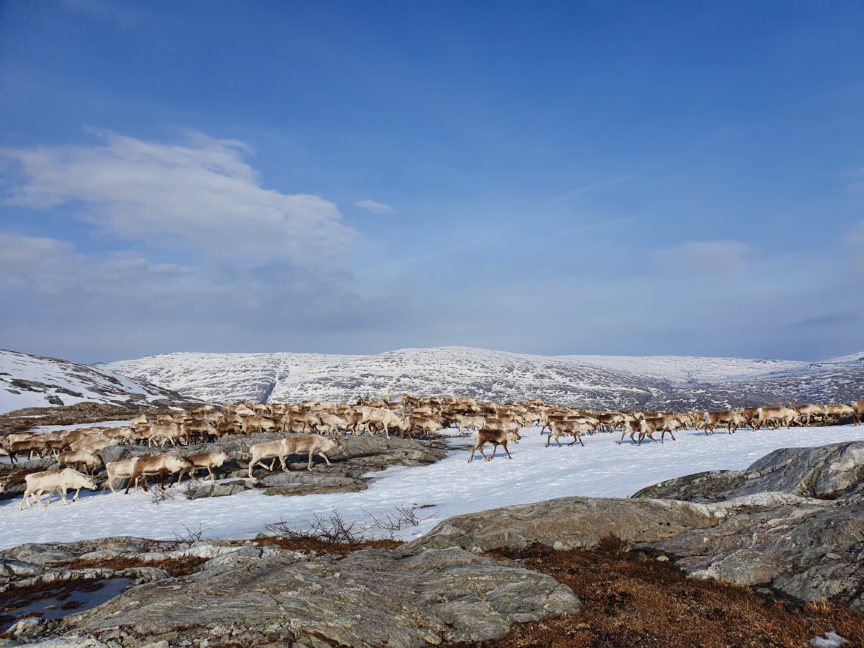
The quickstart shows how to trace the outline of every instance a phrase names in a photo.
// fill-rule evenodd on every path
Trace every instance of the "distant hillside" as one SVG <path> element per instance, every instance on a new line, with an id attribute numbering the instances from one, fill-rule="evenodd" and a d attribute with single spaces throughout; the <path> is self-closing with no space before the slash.
<path id="1" fill-rule="evenodd" d="M 91 402 L 129 406 L 174 405 L 187 400 L 178 394 L 164 388 L 125 377 L 103 368 L 96 368 L 66 361 L 4 350 L 0 350 L 0 413 L 21 409 L 69 405 L 85 402 Z"/>
<path id="2" fill-rule="evenodd" d="M 535 398 L 571 405 L 607 408 L 713 408 L 793 401 L 830 402 L 864 398 L 864 353 L 813 363 L 796 361 L 664 356 L 642 357 L 612 356 L 537 356 L 461 347 L 403 349 L 371 356 L 353 356 L 281 353 L 239 354 L 173 353 L 105 364 L 100 367 L 211 402 L 251 401 L 352 400 L 359 396 L 387 394 L 397 397 L 404 392 L 415 394 L 469 395 L 488 400 L 503 401 Z"/>

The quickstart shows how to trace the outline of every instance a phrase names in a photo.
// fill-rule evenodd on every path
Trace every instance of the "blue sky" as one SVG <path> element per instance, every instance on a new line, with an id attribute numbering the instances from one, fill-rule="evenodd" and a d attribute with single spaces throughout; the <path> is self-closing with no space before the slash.
<path id="1" fill-rule="evenodd" d="M 531 353 L 699 354 L 813 359 L 864 350 L 864 5 L 857 2 L 226 2 L 129 2 L 68 0 L 0 4 L 0 346 L 89 362 L 177 350 L 371 353 L 404 346 L 471 345 Z"/>

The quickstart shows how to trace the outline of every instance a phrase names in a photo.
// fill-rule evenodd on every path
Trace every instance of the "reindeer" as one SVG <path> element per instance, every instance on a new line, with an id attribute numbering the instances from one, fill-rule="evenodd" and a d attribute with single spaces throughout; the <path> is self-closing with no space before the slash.
<path id="1" fill-rule="evenodd" d="M 573 445 L 578 441 L 584 448 L 584 443 L 581 437 L 584 433 L 593 434 L 596 427 L 593 421 L 585 418 L 580 417 L 578 418 L 554 419 L 547 440 L 545 448 L 549 446 L 551 439 L 554 438 L 558 446 L 561 447 L 560 440 L 561 436 L 572 435 L 574 440 L 568 445 Z"/>
<path id="2" fill-rule="evenodd" d="M 477 431 L 476 438 L 468 463 L 472 463 L 475 452 L 479 449 L 481 454 L 486 461 L 491 461 L 497 451 L 498 444 L 503 447 L 508 458 L 512 459 L 508 449 L 508 442 L 518 443 L 522 438 L 517 430 L 508 430 L 510 431 L 481 429 Z M 487 458 L 484 452 L 484 447 L 486 443 L 493 443 L 493 452 L 491 456 Z"/>
<path id="3" fill-rule="evenodd" d="M 472 416 L 459 414 L 455 417 L 459 425 L 459 432 L 460 436 L 464 436 L 465 434 L 464 430 L 471 429 L 478 430 L 483 428 L 486 420 L 484 416 Z"/>
<path id="4" fill-rule="evenodd" d="M 83 465 L 85 473 L 89 475 L 92 471 L 90 469 L 94 471 L 102 465 L 102 461 L 100 457 L 88 449 L 73 451 L 61 453 L 58 457 L 58 466 L 62 468 L 68 466 L 78 467 Z"/>
<path id="5" fill-rule="evenodd" d="M 124 494 L 128 494 L 129 489 L 133 481 L 137 484 L 137 479 L 141 476 L 143 483 L 143 490 L 147 492 L 147 475 L 153 476 L 157 475 L 161 476 L 163 481 L 166 475 L 178 474 L 177 484 L 179 484 L 184 472 L 191 467 L 191 463 L 185 459 L 168 454 L 163 454 L 150 457 L 144 457 L 138 458 L 133 467 Z"/>
<path id="6" fill-rule="evenodd" d="M 752 422 L 753 428 L 758 429 L 764 424 L 767 429 L 776 429 L 783 423 L 787 429 L 798 419 L 798 413 L 793 409 L 783 406 L 775 406 L 771 407 L 763 407 L 757 408 L 756 415 Z"/>
<path id="7" fill-rule="evenodd" d="M 140 457 L 133 457 L 128 459 L 110 462 L 106 463 L 106 473 L 107 479 L 101 489 L 110 488 L 112 493 L 116 493 L 113 483 L 114 479 L 127 479 L 131 477 L 134 468 Z M 137 487 L 137 480 L 135 484 Z"/>
<path id="8" fill-rule="evenodd" d="M 205 452 L 190 454 L 184 457 L 191 465 L 188 471 L 188 475 L 191 480 L 197 470 L 206 469 L 212 482 L 216 480 L 211 469 L 220 468 L 229 457 L 224 451 L 218 452 Z"/>
<path id="9" fill-rule="evenodd" d="M 72 499 L 73 502 L 77 501 L 81 488 L 87 488 L 94 491 L 97 487 L 90 477 L 70 468 L 65 468 L 59 471 L 54 470 L 32 473 L 25 476 L 26 488 L 19 510 L 23 510 L 25 503 L 29 509 L 30 505 L 30 497 L 41 507 L 44 506 L 41 498 L 44 493 L 59 492 L 64 505 L 68 505 L 66 494 L 67 490 L 75 489 L 75 494 Z"/>
<path id="10" fill-rule="evenodd" d="M 323 458 L 329 467 L 331 465 L 329 459 L 325 453 L 342 447 L 341 441 L 337 438 L 330 438 L 315 434 L 308 435 L 298 435 L 277 441 L 267 442 L 253 445 L 250 449 L 252 455 L 249 464 L 249 478 L 252 478 L 253 468 L 259 464 L 268 471 L 272 471 L 277 457 L 281 465 L 283 471 L 287 471 L 286 458 L 293 454 L 308 453 L 308 463 L 307 470 L 311 471 L 313 455 L 317 454 Z M 269 467 L 262 461 L 269 458 L 273 459 Z"/>

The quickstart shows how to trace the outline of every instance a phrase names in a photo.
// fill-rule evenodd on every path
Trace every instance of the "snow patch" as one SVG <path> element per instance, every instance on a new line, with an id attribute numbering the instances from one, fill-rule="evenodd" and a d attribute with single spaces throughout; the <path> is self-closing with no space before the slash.
<path id="1" fill-rule="evenodd" d="M 175 498 L 155 505 L 150 494 L 137 489 L 128 495 L 83 491 L 79 501 L 64 508 L 55 497 L 47 507 L 18 510 L 20 499 L 0 503 L 0 549 L 28 542 L 60 542 L 119 535 L 167 539 L 183 534 L 185 528 L 204 529 L 204 538 L 250 538 L 265 530 L 267 524 L 283 520 L 292 525 L 305 527 L 315 516 L 336 509 L 350 522 L 367 523 L 369 513 L 382 518 L 400 505 L 432 505 L 417 512 L 429 517 L 418 526 L 401 531 L 402 539 L 418 538 L 447 517 L 509 505 L 530 503 L 566 496 L 626 497 L 646 486 L 675 477 L 710 470 L 741 470 L 778 448 L 809 447 L 853 440 L 864 441 L 864 426 L 834 426 L 770 431 L 739 430 L 735 435 L 719 434 L 708 436 L 693 430 L 677 433 L 678 440 L 639 446 L 615 443 L 619 435 L 599 434 L 586 438 L 586 446 L 544 447 L 545 439 L 536 428 L 526 430 L 519 445 L 511 445 L 512 461 L 499 452 L 492 462 L 467 462 L 471 442 L 468 437 L 450 439 L 451 452 L 441 461 L 424 467 L 394 467 L 378 473 L 367 491 L 299 496 L 267 496 L 257 489 L 226 497 L 185 500 L 182 483 Z"/>

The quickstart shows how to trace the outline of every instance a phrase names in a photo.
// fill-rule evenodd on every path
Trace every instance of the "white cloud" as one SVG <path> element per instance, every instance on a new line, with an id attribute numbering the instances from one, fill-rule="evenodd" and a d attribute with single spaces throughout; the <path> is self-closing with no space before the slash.
<path id="1" fill-rule="evenodd" d="M 356 201 L 355 206 L 372 213 L 381 214 L 388 214 L 390 215 L 395 214 L 395 209 L 391 206 L 387 204 L 368 199 Z"/>
<path id="2" fill-rule="evenodd" d="M 0 286 L 21 285 L 43 293 L 72 292 L 80 289 L 95 293 L 112 284 L 119 285 L 126 289 L 138 290 L 145 281 L 153 281 L 153 288 L 159 289 L 160 279 L 153 278 L 169 276 L 176 277 L 187 276 L 193 273 L 193 268 L 171 263 L 153 264 L 138 253 L 116 252 L 97 255 L 87 255 L 79 253 L 72 244 L 54 239 L 5 233 L 0 232 Z"/>
<path id="3" fill-rule="evenodd" d="M 50 238 L 23 236 L 0 232 L 0 270 L 14 271 L 18 268 L 41 264 L 54 259 L 59 255 L 71 254 L 72 246 L 66 243 Z"/>
<path id="4" fill-rule="evenodd" d="M 8 204 L 42 210 L 68 204 L 79 206 L 79 217 L 123 239 L 193 250 L 197 253 L 229 260 L 280 260 L 304 264 L 316 264 L 324 257 L 339 258 L 356 234 L 341 222 L 341 215 L 334 204 L 316 195 L 288 194 L 261 187 L 257 173 L 244 159 L 251 151 L 245 144 L 232 140 L 218 140 L 199 133 L 188 133 L 180 144 L 148 142 L 107 132 L 98 132 L 102 143 L 92 146 L 0 149 L 0 156 L 19 163 L 23 179 L 4 200 Z"/>
<path id="5" fill-rule="evenodd" d="M 695 273 L 713 275 L 733 274 L 743 272 L 749 264 L 749 258 L 752 252 L 752 247 L 741 242 L 725 240 L 715 241 L 695 241 L 683 242 L 673 247 L 660 250 L 658 255 L 662 262 L 670 268 L 688 273 Z"/>
<path id="6" fill-rule="evenodd" d="M 61 5 L 69 11 L 77 13 L 124 28 L 132 28 L 144 22 L 145 16 L 143 5 L 135 6 L 131 3 L 126 3 L 109 0 L 61 0 Z"/>
<path id="7" fill-rule="evenodd" d="M 0 303 L 6 306 L 0 319 L 0 339 L 5 347 L 86 361 L 136 356 L 157 351 L 198 349 L 221 350 L 268 350 L 303 346 L 345 352 L 353 350 L 344 340 L 352 336 L 356 344 L 379 327 L 400 326 L 406 315 L 405 303 L 389 294 L 379 295 L 361 291 L 349 272 L 276 261 L 246 266 L 205 261 L 191 266 L 167 262 L 154 262 L 136 251 L 83 253 L 70 244 L 52 239 L 0 233 Z"/>

